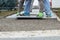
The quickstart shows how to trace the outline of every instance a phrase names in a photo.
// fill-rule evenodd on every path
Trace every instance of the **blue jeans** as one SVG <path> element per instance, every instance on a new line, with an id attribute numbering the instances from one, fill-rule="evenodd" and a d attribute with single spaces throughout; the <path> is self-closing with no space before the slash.
<path id="1" fill-rule="evenodd" d="M 51 10 L 50 8 L 50 4 L 49 0 L 44 0 L 43 4 L 44 2 L 44 4 L 45 11 L 48 15 Z"/>
<path id="2" fill-rule="evenodd" d="M 30 11 L 31 1 L 33 0 L 25 0 L 26 2 L 25 1 L 24 13 L 25 16 L 29 16 L 30 15 Z"/>
<path id="3" fill-rule="evenodd" d="M 31 1 L 33 0 L 26 0 L 24 10 L 24 15 L 29 15 L 30 13 Z M 45 12 L 46 12 L 48 15 L 51 10 L 50 8 L 50 4 L 49 0 L 43 0 Z"/>

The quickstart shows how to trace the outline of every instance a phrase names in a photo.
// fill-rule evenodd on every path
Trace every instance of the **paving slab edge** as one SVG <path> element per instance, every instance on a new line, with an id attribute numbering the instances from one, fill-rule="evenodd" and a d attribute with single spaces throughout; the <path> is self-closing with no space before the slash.
<path id="1" fill-rule="evenodd" d="M 6 32 L 0 32 L 0 38 L 25 38 L 38 37 L 48 37 L 59 36 L 60 38 L 60 30 L 38 30 L 36 31 L 18 31 Z"/>
<path id="2" fill-rule="evenodd" d="M 57 15 L 57 19 L 60 23 L 60 19 Z"/>

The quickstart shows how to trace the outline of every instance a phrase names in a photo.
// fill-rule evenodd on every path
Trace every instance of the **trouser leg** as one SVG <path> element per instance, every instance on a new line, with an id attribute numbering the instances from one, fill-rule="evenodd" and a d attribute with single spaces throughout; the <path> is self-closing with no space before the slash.
<path id="1" fill-rule="evenodd" d="M 48 15 L 51 10 L 50 7 L 50 3 L 49 0 L 44 0 L 44 3 L 45 11 Z"/>
<path id="2" fill-rule="evenodd" d="M 32 11 L 33 5 L 34 0 L 31 1 L 30 11 Z"/>
<path id="3" fill-rule="evenodd" d="M 44 5 L 43 1 L 45 0 L 38 0 L 39 2 L 39 11 L 42 12 L 44 11 Z"/>
<path id="4" fill-rule="evenodd" d="M 30 12 L 31 0 L 26 0 L 24 10 L 24 15 L 29 15 L 30 13 Z"/>
<path id="5" fill-rule="evenodd" d="M 24 0 L 20 0 L 19 4 L 19 8 L 18 9 L 20 13 L 23 9 Z"/>

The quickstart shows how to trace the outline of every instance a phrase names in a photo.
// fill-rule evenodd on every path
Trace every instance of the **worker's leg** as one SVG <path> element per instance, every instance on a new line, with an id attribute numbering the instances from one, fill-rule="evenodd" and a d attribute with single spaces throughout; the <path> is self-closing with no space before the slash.
<path id="1" fill-rule="evenodd" d="M 42 12 L 44 11 L 44 5 L 43 1 L 45 0 L 38 0 L 39 2 L 39 11 Z"/>
<path id="2" fill-rule="evenodd" d="M 25 16 L 29 16 L 30 14 L 30 12 L 31 0 L 26 0 L 24 10 L 24 14 Z"/>
<path id="3" fill-rule="evenodd" d="M 44 3 L 45 11 L 47 15 L 48 16 L 52 16 L 52 13 L 50 8 L 50 4 L 49 0 L 44 0 Z"/>
<path id="4" fill-rule="evenodd" d="M 44 5 L 43 0 L 38 0 L 39 2 L 39 11 L 38 15 L 39 17 L 43 17 L 44 16 L 43 13 L 44 9 Z"/>
<path id="5" fill-rule="evenodd" d="M 24 0 L 20 0 L 19 5 L 19 9 L 18 7 L 20 13 L 23 9 Z"/>
<path id="6" fill-rule="evenodd" d="M 30 12 L 32 12 L 33 4 L 34 0 L 31 1 Z"/>
<path id="7" fill-rule="evenodd" d="M 17 17 L 23 9 L 24 0 L 19 0 L 18 3 L 18 8 Z"/>

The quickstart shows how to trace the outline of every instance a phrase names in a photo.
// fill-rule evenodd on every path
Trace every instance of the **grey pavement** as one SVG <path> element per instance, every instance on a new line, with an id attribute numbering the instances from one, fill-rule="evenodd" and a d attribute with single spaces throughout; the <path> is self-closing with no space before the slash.
<path id="1" fill-rule="evenodd" d="M 16 19 L 0 19 L 0 31 L 28 31 L 41 30 L 60 30 L 60 22 L 56 20 L 51 20 L 45 19 L 47 20 L 35 19 L 18 19 L 20 20 Z"/>
<path id="2" fill-rule="evenodd" d="M 37 37 L 25 38 L 0 38 L 0 40 L 60 40 L 60 37 L 58 36 L 54 37 L 56 36 L 51 36 L 53 37 Z"/>
<path id="3" fill-rule="evenodd" d="M 55 17 L 57 16 L 53 14 L 53 17 L 50 17 L 53 19 L 43 19 L 45 20 L 37 19 L 19 19 L 19 20 L 15 18 L 17 17 L 16 14 L 12 14 L 14 15 L 11 15 L 7 17 L 5 18 L 7 19 L 0 19 L 0 31 L 26 31 L 39 30 L 57 30 L 55 29 L 59 30 L 60 28 L 60 22 L 59 22 L 56 20 L 58 18 Z M 35 8 L 31 14 L 35 14 L 38 13 L 38 9 L 35 10 Z M 56 18 L 55 20 L 54 18 Z M 46 17 L 45 16 L 45 18 L 46 18 Z"/>
<path id="4" fill-rule="evenodd" d="M 39 13 L 39 9 L 33 9 L 31 13 L 30 12 L 31 16 L 22 16 L 18 15 L 17 17 L 17 14 L 15 14 L 5 17 L 8 18 L 38 18 L 37 15 Z M 52 12 L 52 17 L 50 18 L 55 19 L 57 18 L 56 14 Z M 46 19 L 47 17 L 46 18 L 46 13 L 44 11 L 43 15 L 44 13 L 44 17 L 42 17 Z M 22 14 L 24 12 L 19 13 Z M 32 16 L 32 14 L 33 14 L 33 15 Z"/>

